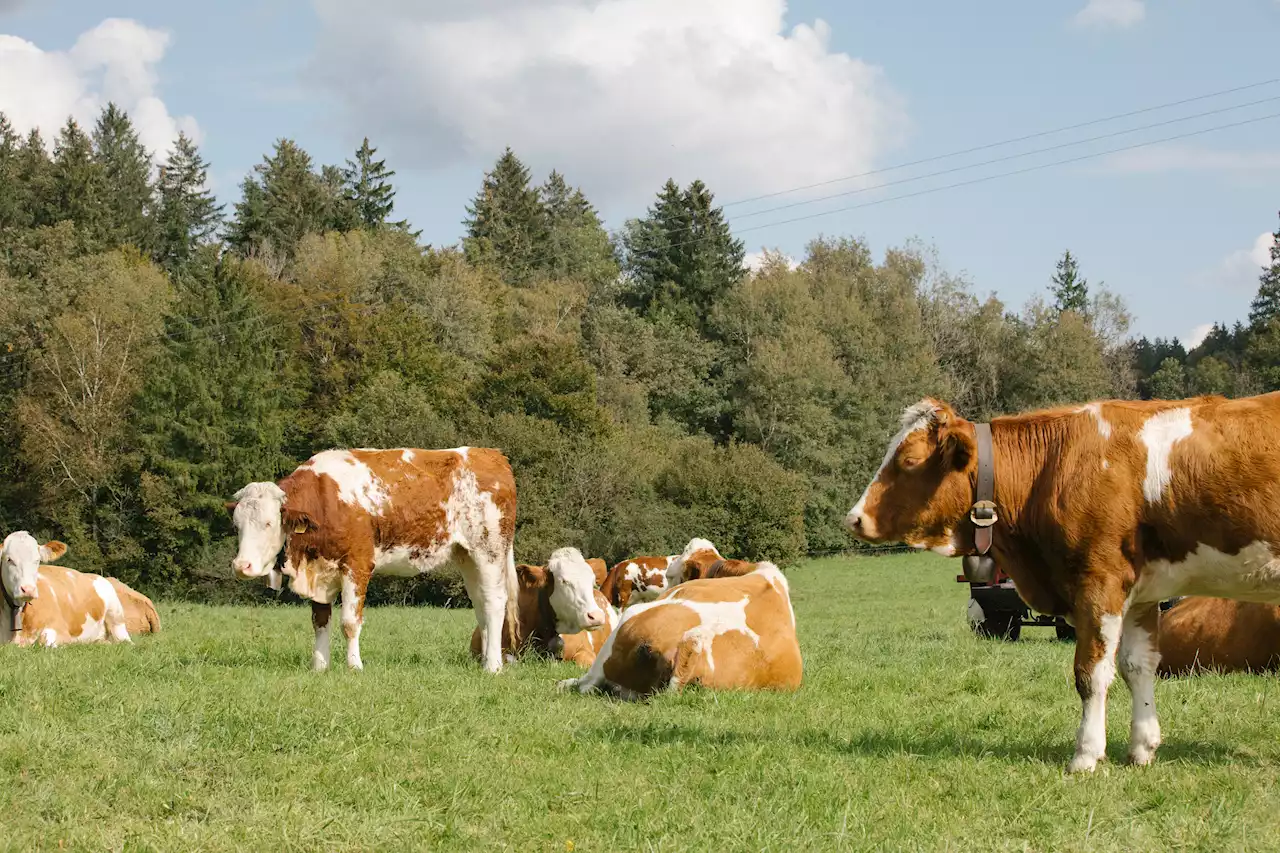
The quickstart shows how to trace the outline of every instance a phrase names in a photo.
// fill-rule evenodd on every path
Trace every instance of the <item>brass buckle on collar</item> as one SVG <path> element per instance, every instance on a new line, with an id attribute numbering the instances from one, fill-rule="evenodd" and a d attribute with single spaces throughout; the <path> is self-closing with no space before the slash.
<path id="1" fill-rule="evenodd" d="M 970 519 L 973 524 L 978 527 L 991 527 L 997 522 L 996 506 L 994 502 L 990 501 L 978 501 L 973 504 L 970 514 Z"/>

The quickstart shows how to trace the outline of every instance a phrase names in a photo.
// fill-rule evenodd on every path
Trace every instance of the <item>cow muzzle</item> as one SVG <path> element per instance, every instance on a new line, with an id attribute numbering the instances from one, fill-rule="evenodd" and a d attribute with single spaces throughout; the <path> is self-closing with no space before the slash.
<path id="1" fill-rule="evenodd" d="M 259 577 L 262 573 L 257 571 L 251 561 L 237 557 L 232 563 L 233 571 L 236 575 L 242 578 L 249 579 Z"/>

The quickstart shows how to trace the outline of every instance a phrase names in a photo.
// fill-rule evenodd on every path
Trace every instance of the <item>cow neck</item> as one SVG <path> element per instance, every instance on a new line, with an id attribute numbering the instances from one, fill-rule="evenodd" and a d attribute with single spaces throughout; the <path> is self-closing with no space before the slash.
<path id="1" fill-rule="evenodd" d="M 3 614 L 0 614 L 0 622 L 4 627 L 4 643 L 12 642 L 22 630 L 22 619 L 26 604 L 19 605 L 11 596 L 7 588 L 0 581 L 0 593 L 3 593 Z"/>
<path id="2" fill-rule="evenodd" d="M 998 506 L 999 526 L 1006 531 L 1017 527 L 1033 489 L 1037 475 L 1042 471 L 1054 452 L 1053 445 L 1057 437 L 1052 425 L 1043 423 L 1033 425 L 1016 416 L 996 419 L 991 422 L 991 458 L 994 472 L 1000 474 L 995 480 L 992 500 Z M 977 472 L 976 466 L 972 478 L 976 502 Z"/>

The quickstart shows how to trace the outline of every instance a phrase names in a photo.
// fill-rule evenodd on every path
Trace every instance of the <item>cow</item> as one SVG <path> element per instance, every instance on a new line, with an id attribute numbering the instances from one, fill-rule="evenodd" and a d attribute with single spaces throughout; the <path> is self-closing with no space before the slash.
<path id="1" fill-rule="evenodd" d="M 608 574 L 608 567 L 604 560 L 599 558 L 587 558 L 585 561 L 592 570 L 594 586 L 599 589 L 606 581 Z"/>
<path id="2" fill-rule="evenodd" d="M 706 539 L 694 538 L 686 546 L 682 553 L 671 560 L 665 571 L 665 585 L 668 589 L 688 581 L 704 578 L 715 563 L 724 559 L 712 543 Z"/>
<path id="3" fill-rule="evenodd" d="M 245 485 L 228 505 L 240 538 L 232 570 L 243 579 L 271 575 L 279 557 L 285 558 L 280 568 L 296 594 L 311 601 L 314 636 L 313 669 L 325 670 L 329 663 L 329 626 L 333 603 L 341 593 L 341 625 L 347 640 L 347 662 L 350 669 L 363 669 L 359 645 L 368 583 L 374 572 L 395 576 L 415 576 L 454 562 L 459 566 L 481 630 L 484 668 L 493 673 L 502 670 L 501 629 L 505 618 L 518 626 L 516 573 L 513 547 L 516 509 L 516 483 L 506 456 L 495 449 L 461 447 L 449 450 L 425 450 L 416 448 L 329 450 L 317 453 L 278 483 L 262 482 Z M 600 626 L 606 618 L 590 593 L 569 589 L 553 603 L 567 633 Z"/>
<path id="4" fill-rule="evenodd" d="M 946 403 L 928 397 L 908 408 L 875 476 L 845 519 L 853 535 L 869 543 L 902 542 L 950 556 L 989 557 L 1013 579 L 1021 597 L 1036 612 L 1070 618 L 1077 632 L 1074 672 L 1083 712 L 1069 772 L 1091 772 L 1106 754 L 1105 703 L 1119 654 L 1120 671 L 1134 698 L 1128 761 L 1142 766 L 1154 760 L 1161 735 L 1154 702 L 1159 602 L 1180 595 L 1203 595 L 1280 604 L 1280 393 L 1234 400 L 1205 396 L 1182 401 L 1105 401 L 993 419 L 988 426 L 965 421 Z"/>
<path id="5" fill-rule="evenodd" d="M 108 582 L 114 587 L 124 609 L 127 630 L 132 635 L 146 633 L 157 633 L 160 629 L 160 619 L 152 600 L 113 577 L 107 577 Z"/>
<path id="6" fill-rule="evenodd" d="M 1160 657 L 1157 673 L 1163 676 L 1187 675 L 1207 670 L 1222 672 L 1268 672 L 1280 669 L 1280 606 L 1210 597 L 1191 596 L 1182 599 L 1161 614 L 1158 641 Z"/>
<path id="7" fill-rule="evenodd" d="M 508 661 L 513 661 L 524 650 L 573 662 L 585 669 L 590 665 L 616 622 L 616 613 L 602 592 L 591 587 L 594 577 L 590 560 L 584 560 L 576 548 L 562 548 L 552 553 L 545 567 L 525 564 L 517 564 L 519 623 L 514 629 L 509 621 L 503 625 L 503 652 Z M 605 616 L 605 622 L 594 629 L 571 633 L 560 633 L 554 602 L 570 586 L 591 591 Z M 482 651 L 482 633 L 477 627 L 471 638 L 471 653 L 478 658 Z"/>
<path id="8" fill-rule="evenodd" d="M 121 588 L 134 592 L 113 579 L 42 563 L 57 560 L 66 553 L 66 545 L 55 540 L 42 545 L 27 531 L 19 531 L 8 535 L 0 549 L 0 571 L 2 575 L 5 641 L 23 645 L 41 645 L 51 648 L 63 645 L 103 641 L 131 642 L 126 609 L 117 590 Z"/>
<path id="9" fill-rule="evenodd" d="M 634 557 L 616 564 L 610 569 L 605 580 L 599 587 L 614 608 L 623 609 L 633 602 L 653 600 L 666 588 L 665 570 L 678 555 L 668 556 L 642 556 Z"/>
<path id="10" fill-rule="evenodd" d="M 752 573 L 743 576 L 689 581 L 663 592 L 656 601 L 634 604 L 619 615 L 617 625 L 583 677 L 561 681 L 557 686 L 561 691 L 609 692 L 627 700 L 641 699 L 662 691 L 677 691 L 692 683 L 711 689 L 763 689 L 789 691 L 799 688 L 804 670 L 786 578 L 774 564 L 762 561 Z"/>

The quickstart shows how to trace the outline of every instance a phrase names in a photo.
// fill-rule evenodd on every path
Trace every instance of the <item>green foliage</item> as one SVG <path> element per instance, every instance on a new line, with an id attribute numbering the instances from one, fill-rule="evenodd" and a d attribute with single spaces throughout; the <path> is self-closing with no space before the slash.
<path id="1" fill-rule="evenodd" d="M 1089 305 L 1088 283 L 1079 273 L 1078 263 L 1068 250 L 1058 262 L 1055 273 L 1051 279 L 1050 290 L 1054 299 L 1053 308 L 1059 313 L 1068 311 L 1083 315 L 1088 311 Z"/>
<path id="2" fill-rule="evenodd" d="M 345 199 L 353 211 L 355 223 L 364 228 L 377 228 L 388 224 L 388 220 L 394 209 L 395 189 L 391 182 L 396 173 L 386 167 L 386 160 L 374 160 L 377 149 L 370 146 L 369 139 L 365 137 L 360 148 L 356 152 L 354 161 L 348 160 L 342 174 Z M 393 223 L 398 227 L 406 227 L 406 222 Z"/>
<path id="3" fill-rule="evenodd" d="M 1175 400 L 1180 399 L 1186 396 L 1186 377 L 1182 364 L 1172 358 L 1167 358 L 1150 378 L 1148 386 L 1152 399 Z"/>
<path id="4" fill-rule="evenodd" d="M 1270 250 L 1270 265 L 1264 269 L 1259 278 L 1259 289 L 1250 306 L 1249 317 L 1250 324 L 1256 329 L 1263 329 L 1274 319 L 1280 316 L 1280 227 L 1277 227 Z"/>
<path id="5" fill-rule="evenodd" d="M 494 267 L 507 284 L 517 286 L 527 284 L 546 261 L 549 223 L 537 189 L 530 185 L 530 171 L 508 147 L 490 172 L 486 173 L 481 189 L 467 208 L 465 248 L 468 261 L 475 265 Z"/>
<path id="6" fill-rule="evenodd" d="M 156 261 L 171 271 L 176 271 L 191 258 L 197 247 L 209 241 L 221 222 L 223 206 L 217 203 L 211 191 L 207 189 L 208 165 L 201 156 L 194 141 L 181 132 L 167 161 L 160 166 L 156 196 L 157 206 L 154 251 Z"/>
<path id="7" fill-rule="evenodd" d="M 130 245 L 140 249 L 147 249 L 153 244 L 151 209 L 153 194 L 150 177 L 151 157 L 141 144 L 130 118 L 113 103 L 109 103 L 100 116 L 93 133 L 94 159 L 101 168 L 104 182 L 102 236 L 106 244 L 112 246 Z"/>
<path id="8" fill-rule="evenodd" d="M 90 138 L 73 119 L 68 119 L 57 137 L 49 178 L 48 208 L 45 215 L 49 224 L 65 220 L 73 223 L 96 241 L 107 235 L 110 214 L 106 204 L 109 190 L 104 169 L 95 156 Z"/>

